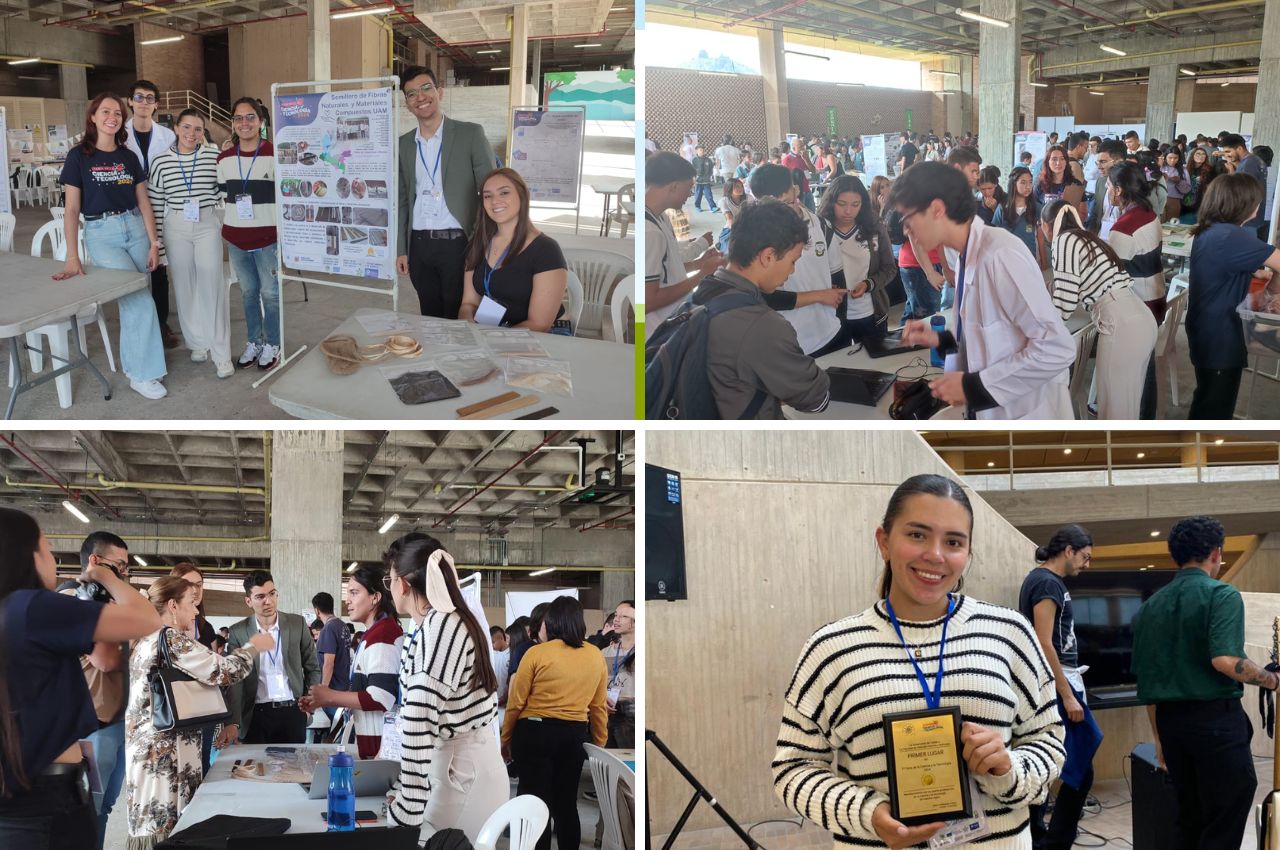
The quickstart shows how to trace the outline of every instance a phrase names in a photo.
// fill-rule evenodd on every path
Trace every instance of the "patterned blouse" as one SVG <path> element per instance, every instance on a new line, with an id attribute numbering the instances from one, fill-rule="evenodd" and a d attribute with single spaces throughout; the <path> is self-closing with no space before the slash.
<path id="1" fill-rule="evenodd" d="M 141 639 L 134 648 L 130 662 L 130 695 L 125 717 L 127 806 L 130 848 L 161 842 L 172 832 L 183 810 L 202 781 L 201 758 L 202 732 L 200 728 L 163 732 L 155 730 L 152 718 L 152 703 L 148 680 L 149 674 L 160 666 L 159 635 L 166 634 L 174 667 L 204 683 L 224 687 L 243 680 L 253 669 L 258 653 L 254 647 L 244 646 L 222 657 L 176 629 L 169 628 Z"/>

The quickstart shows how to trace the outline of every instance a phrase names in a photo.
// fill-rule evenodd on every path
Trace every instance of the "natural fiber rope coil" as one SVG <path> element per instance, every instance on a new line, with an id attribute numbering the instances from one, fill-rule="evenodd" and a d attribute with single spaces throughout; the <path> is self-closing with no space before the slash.
<path id="1" fill-rule="evenodd" d="M 379 361 L 389 356 L 411 359 L 421 356 L 423 349 L 415 338 L 405 335 L 393 335 L 384 342 L 365 346 L 359 345 L 353 336 L 345 335 L 327 337 L 319 346 L 331 371 L 340 375 L 350 375 L 357 371 L 361 366 Z"/>

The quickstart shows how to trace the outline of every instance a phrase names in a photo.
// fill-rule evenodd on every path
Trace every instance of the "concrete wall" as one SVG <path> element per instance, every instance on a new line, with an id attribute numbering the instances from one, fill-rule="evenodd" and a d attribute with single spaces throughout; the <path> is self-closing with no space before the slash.
<path id="1" fill-rule="evenodd" d="M 917 472 L 955 476 L 914 431 L 660 431 L 648 433 L 646 461 L 682 471 L 684 483 L 684 508 L 689 601 L 647 607 L 647 726 L 656 732 L 734 815 L 752 823 L 789 814 L 773 794 L 770 771 L 784 691 L 803 642 L 821 625 L 872 605 L 881 565 L 872 537 L 893 488 Z M 1034 545 L 973 493 L 975 513 L 974 559 L 966 574 L 966 592 L 1005 605 L 1014 605 Z M 658 759 L 648 761 L 650 810 L 655 834 L 672 828 L 690 792 L 675 771 Z M 702 806 L 690 821 L 693 828 L 721 825 L 714 813 Z"/>
<path id="2" fill-rule="evenodd" d="M 1147 83 L 1138 83 L 1105 87 L 1103 98 L 1088 94 L 1086 88 L 1055 86 L 1045 89 L 1036 89 L 1035 113 L 1039 117 L 1053 117 L 1072 114 L 1079 124 L 1097 124 L 1120 123 L 1126 119 L 1141 118 L 1145 115 L 1147 96 Z M 1225 88 L 1217 84 L 1196 84 L 1195 80 L 1185 79 L 1178 84 L 1175 108 L 1177 112 L 1233 111 L 1253 112 L 1257 85 L 1233 83 Z"/>
<path id="3" fill-rule="evenodd" d="M 25 56 L 38 55 L 43 58 L 75 62 L 110 68 L 133 68 L 134 61 L 128 39 L 122 39 L 111 31 L 95 32 L 61 26 L 44 26 L 41 22 L 15 17 L 0 18 L 0 53 Z"/>
<path id="4" fill-rule="evenodd" d="M 292 17 L 284 20 L 263 22 L 229 28 L 228 42 L 230 73 L 230 102 L 244 95 L 259 98 L 265 103 L 270 103 L 270 89 L 273 82 L 298 82 L 307 80 L 307 30 L 305 17 Z M 366 17 L 331 21 L 331 79 L 354 79 L 380 76 L 386 61 L 385 36 L 379 25 Z"/>
<path id="5" fill-rule="evenodd" d="M 142 45 L 141 41 L 170 37 L 176 34 L 174 30 L 148 23 L 138 23 L 132 28 L 138 78 L 153 81 L 162 92 L 190 90 L 201 96 L 205 96 L 205 74 L 203 40 L 199 35 L 186 33 L 181 41 L 151 45 Z"/>
<path id="6" fill-rule="evenodd" d="M 505 151 L 511 118 L 508 109 L 508 86 L 445 86 L 442 104 L 443 112 L 452 119 L 480 124 L 496 155 L 506 156 Z M 397 97 L 400 133 L 416 128 L 416 120 L 405 104 L 403 97 Z M 536 89 L 530 85 L 526 85 L 523 105 L 536 105 L 538 101 Z"/>

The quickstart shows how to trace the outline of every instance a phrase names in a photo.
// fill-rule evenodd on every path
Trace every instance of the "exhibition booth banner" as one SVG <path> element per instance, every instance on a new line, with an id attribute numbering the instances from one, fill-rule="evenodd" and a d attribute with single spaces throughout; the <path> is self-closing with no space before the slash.
<path id="1" fill-rule="evenodd" d="M 11 192 L 7 187 L 5 191 L 0 192 L 0 214 L 4 214 L 11 213 Z M 6 109 L 0 106 L 0 139 L 7 139 L 6 114 Z M 13 169 L 12 158 L 7 152 L 6 147 L 6 175 L 12 173 Z"/>
<path id="2" fill-rule="evenodd" d="M 273 99 L 280 252 L 282 264 L 289 268 L 362 278 L 395 280 L 396 237 L 394 184 L 395 152 L 392 91 L 391 87 L 312 94 L 278 95 Z"/>
<path id="3" fill-rule="evenodd" d="M 528 187 L 531 203 L 543 202 L 577 204 L 579 197 L 585 123 L 584 112 L 580 107 L 554 110 L 518 109 L 514 110 L 511 149 L 511 167 L 520 174 Z"/>
<path id="4" fill-rule="evenodd" d="M 1041 132 L 1019 132 L 1014 134 L 1014 159 L 1011 167 L 1019 167 L 1021 164 L 1020 160 L 1023 152 L 1030 152 L 1032 156 L 1032 165 L 1043 161 L 1046 157 L 1048 149 L 1048 134 Z"/>

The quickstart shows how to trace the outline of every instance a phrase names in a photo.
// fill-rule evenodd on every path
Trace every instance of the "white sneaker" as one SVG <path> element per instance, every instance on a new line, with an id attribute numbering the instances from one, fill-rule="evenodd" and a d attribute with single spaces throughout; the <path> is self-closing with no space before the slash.
<path id="1" fill-rule="evenodd" d="M 238 361 L 239 368 L 246 368 L 254 364 L 262 350 L 262 346 L 255 342 L 249 342 Z"/>
<path id="2" fill-rule="evenodd" d="M 190 353 L 190 359 L 194 362 L 200 363 L 201 362 L 206 362 L 209 358 L 209 354 L 208 350 L 199 350 L 193 349 Z"/>
<path id="3" fill-rule="evenodd" d="M 222 361 L 216 363 L 216 373 L 219 378 L 227 378 L 233 375 L 236 370 L 230 361 Z"/>
<path id="4" fill-rule="evenodd" d="M 268 344 L 264 344 L 257 362 L 260 369 L 266 370 L 275 366 L 279 358 L 279 347 Z"/>
<path id="5" fill-rule="evenodd" d="M 141 381 L 130 379 L 130 387 L 137 393 L 148 399 L 156 400 L 167 396 L 167 391 L 163 384 L 158 380 Z"/>

